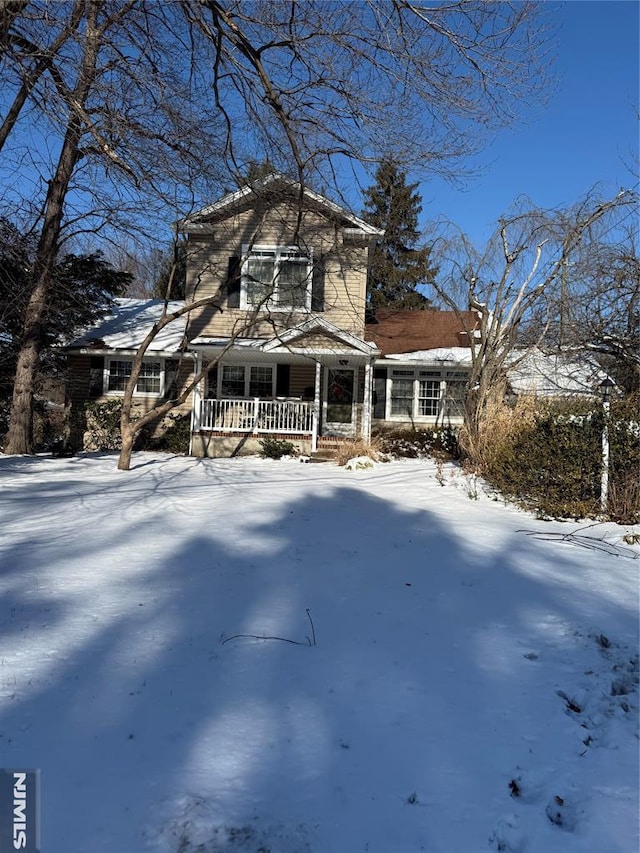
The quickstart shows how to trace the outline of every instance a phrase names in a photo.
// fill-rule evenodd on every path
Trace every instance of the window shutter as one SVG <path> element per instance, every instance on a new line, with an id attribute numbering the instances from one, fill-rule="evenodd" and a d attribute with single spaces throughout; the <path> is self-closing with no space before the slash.
<path id="1" fill-rule="evenodd" d="M 386 406 L 386 390 L 387 368 L 376 368 L 374 371 L 373 396 L 373 417 L 377 419 L 384 419 Z"/>
<path id="2" fill-rule="evenodd" d="M 206 374 L 205 389 L 205 397 L 208 399 L 215 399 L 217 395 L 218 364 L 217 364 Z"/>
<path id="3" fill-rule="evenodd" d="M 238 256 L 230 256 L 228 263 L 228 269 L 226 285 L 227 293 L 227 303 L 229 308 L 240 307 L 241 270 L 241 258 Z"/>
<path id="4" fill-rule="evenodd" d="M 289 396 L 290 382 L 290 365 L 286 364 L 278 364 L 276 368 L 276 396 Z"/>
<path id="5" fill-rule="evenodd" d="M 178 396 L 178 387 L 177 382 L 178 378 L 179 360 L 175 359 L 165 359 L 165 366 L 164 389 L 164 399 L 173 399 Z"/>
<path id="6" fill-rule="evenodd" d="M 104 357 L 98 356 L 93 356 L 90 358 L 89 375 L 89 387 L 88 396 L 92 399 L 102 396 L 104 389 Z"/>
<path id="7" fill-rule="evenodd" d="M 325 266 L 324 257 L 318 257 L 313 267 L 312 278 L 312 291 L 311 310 L 314 312 L 324 312 L 325 288 Z"/>

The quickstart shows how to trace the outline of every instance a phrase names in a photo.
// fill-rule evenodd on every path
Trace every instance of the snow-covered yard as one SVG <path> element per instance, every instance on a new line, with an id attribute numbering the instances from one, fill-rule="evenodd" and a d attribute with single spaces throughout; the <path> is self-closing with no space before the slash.
<path id="1" fill-rule="evenodd" d="M 210 461 L 139 454 L 130 473 L 116 472 L 114 455 L 88 455 L 68 460 L 0 458 L 0 621 L 0 766 L 42 768 L 42 840 L 45 853 L 478 853 L 509 850 L 530 853 L 630 853 L 638 847 L 638 547 L 623 544 L 624 528 L 608 525 L 581 531 L 609 543 L 610 553 L 553 537 L 585 525 L 543 522 L 480 494 L 453 469 L 439 479 L 433 463 L 407 460 L 350 472 L 333 465 L 251 459 Z"/>

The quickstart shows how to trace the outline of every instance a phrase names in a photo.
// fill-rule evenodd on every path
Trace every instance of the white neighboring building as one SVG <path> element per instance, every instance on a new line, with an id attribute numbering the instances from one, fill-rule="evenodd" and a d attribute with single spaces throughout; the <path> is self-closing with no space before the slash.
<path id="1" fill-rule="evenodd" d="M 512 365 L 508 369 L 508 382 L 511 393 L 518 396 L 528 394 L 543 397 L 568 396 L 591 396 L 597 393 L 598 386 L 607 375 L 590 353 L 546 353 L 539 348 L 534 348 L 522 353 L 514 353 Z"/>

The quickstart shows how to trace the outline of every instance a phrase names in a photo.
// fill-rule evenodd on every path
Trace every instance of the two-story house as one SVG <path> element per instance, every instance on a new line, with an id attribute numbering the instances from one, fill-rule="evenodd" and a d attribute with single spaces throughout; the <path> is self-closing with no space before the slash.
<path id="1" fill-rule="evenodd" d="M 187 239 L 187 302 L 210 298 L 211 304 L 193 311 L 188 326 L 189 349 L 196 355 L 196 370 L 208 362 L 216 363 L 194 395 L 192 452 L 197 455 L 230 455 L 241 447 L 247 451 L 258 449 L 256 441 L 268 433 L 292 439 L 302 451 L 313 451 L 324 438 L 370 436 L 373 363 L 379 352 L 375 344 L 364 339 L 367 272 L 371 245 L 382 232 L 323 197 L 282 176 L 272 175 L 258 184 L 230 194 L 180 223 L 180 229 Z"/>
<path id="2" fill-rule="evenodd" d="M 290 440 L 305 454 L 351 437 L 369 440 L 373 426 L 425 426 L 462 421 L 462 401 L 469 364 L 469 335 L 460 329 L 460 318 L 446 311 L 378 312 L 378 317 L 365 317 L 367 276 L 372 246 L 383 233 L 333 202 L 287 178 L 275 174 L 224 197 L 180 222 L 178 228 L 186 243 L 186 304 L 207 303 L 189 312 L 187 322 L 169 326 L 148 351 L 136 391 L 135 406 L 148 410 L 206 368 L 206 374 L 181 411 L 191 411 L 191 453 L 200 456 L 224 456 L 260 451 L 259 441 L 267 435 Z M 122 300 L 112 316 L 83 335 L 68 348 L 74 406 L 90 398 L 105 400 L 121 397 L 130 372 L 133 354 L 163 303 Z M 474 316 L 468 314 L 466 328 L 473 328 Z"/>

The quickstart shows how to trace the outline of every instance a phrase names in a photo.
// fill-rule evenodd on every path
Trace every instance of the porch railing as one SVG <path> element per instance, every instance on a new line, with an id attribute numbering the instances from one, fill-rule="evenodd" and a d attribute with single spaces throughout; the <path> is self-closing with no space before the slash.
<path id="1" fill-rule="evenodd" d="M 313 434 L 313 403 L 300 401 L 263 400 L 256 398 L 248 400 L 228 399 L 205 399 L 201 401 L 199 429 L 206 431 Z"/>

